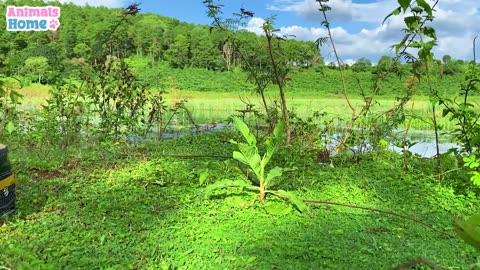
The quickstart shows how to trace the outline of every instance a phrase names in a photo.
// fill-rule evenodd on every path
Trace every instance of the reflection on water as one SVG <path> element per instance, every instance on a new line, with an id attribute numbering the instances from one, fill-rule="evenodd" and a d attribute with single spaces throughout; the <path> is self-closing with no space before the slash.
<path id="1" fill-rule="evenodd" d="M 407 136 L 407 140 L 412 146 L 406 149 L 413 154 L 419 155 L 423 157 L 430 158 L 436 156 L 436 148 L 434 131 L 426 130 L 409 130 Z M 402 153 L 403 149 L 400 146 L 404 136 L 404 131 L 398 130 L 394 136 L 386 139 L 389 143 L 389 149 L 398 153 Z M 453 148 L 459 148 L 457 144 L 453 142 L 452 137 L 445 134 L 439 135 L 439 150 L 440 154 L 444 153 Z M 367 139 L 363 145 L 352 146 L 348 148 L 351 154 L 356 154 L 363 153 L 374 150 L 374 146 Z M 330 153 L 330 155 L 336 155 L 335 148 L 338 143 L 342 140 L 342 133 L 337 133 L 332 135 L 328 135 L 330 137 L 330 141 L 326 146 Z M 325 137 L 326 135 L 324 135 L 323 140 L 328 141 Z"/>
<path id="2" fill-rule="evenodd" d="M 417 154 L 423 157 L 427 157 L 428 158 L 433 157 L 436 155 L 436 151 L 435 140 L 431 140 L 433 141 L 419 142 L 408 149 L 408 151 L 412 152 L 413 154 Z M 458 145 L 454 143 L 440 143 L 439 146 L 439 151 L 440 153 L 444 153 L 448 151 L 449 149 L 454 148 L 458 148 Z M 395 146 L 391 144 L 390 148 L 395 151 L 399 153 L 402 153 L 403 149 Z"/>
<path id="3" fill-rule="evenodd" d="M 435 136 L 433 131 L 427 130 L 409 130 L 407 138 L 410 143 L 416 143 L 407 150 L 413 153 L 428 158 L 434 157 L 436 153 Z M 160 137 L 163 139 L 179 138 L 188 135 L 193 135 L 205 132 L 211 132 L 234 127 L 231 123 L 227 124 L 218 123 L 214 125 L 208 124 L 197 125 L 196 127 L 187 131 L 183 130 L 175 132 L 163 132 Z M 452 138 L 448 135 L 442 134 L 439 139 L 439 149 L 440 153 L 444 153 L 453 148 L 458 148 L 457 144 L 452 142 Z M 138 143 L 146 139 L 158 139 L 158 131 L 156 129 L 148 135 L 142 138 L 133 136 L 128 138 L 131 143 Z M 331 150 L 331 154 L 335 155 L 334 150 L 335 144 L 341 140 L 341 134 L 334 134 L 332 137 L 333 141 L 326 147 Z M 350 150 L 354 153 L 371 150 L 371 146 L 367 143 L 362 147 L 354 147 Z M 402 154 L 403 149 L 394 145 L 392 138 L 389 147 L 389 149 Z M 400 142 L 404 135 L 404 131 L 399 130 L 395 139 Z"/>
<path id="4" fill-rule="evenodd" d="M 428 157 L 426 158 L 435 157 L 436 153 L 435 135 L 434 131 L 426 130 L 410 130 L 408 133 L 408 140 L 417 144 L 412 146 L 407 150 L 415 154 L 417 154 L 423 157 Z M 452 148 L 459 148 L 458 144 L 454 143 L 452 138 L 448 135 L 442 134 L 439 137 L 439 152 L 442 153 L 448 152 L 447 151 Z M 403 149 L 390 144 L 390 149 L 395 151 L 401 153 Z M 400 136 L 403 132 L 401 130 L 399 134 Z"/>
<path id="5" fill-rule="evenodd" d="M 169 139 L 180 138 L 189 135 L 196 135 L 207 132 L 212 132 L 229 128 L 231 128 L 234 126 L 230 123 L 226 124 L 222 123 L 217 123 L 213 124 L 198 124 L 192 127 L 190 127 L 181 130 L 171 131 L 173 129 L 168 129 L 165 131 L 159 132 L 158 128 L 154 128 L 150 133 L 143 137 L 137 136 L 129 136 L 127 140 L 131 143 L 139 143 L 147 139 Z"/>

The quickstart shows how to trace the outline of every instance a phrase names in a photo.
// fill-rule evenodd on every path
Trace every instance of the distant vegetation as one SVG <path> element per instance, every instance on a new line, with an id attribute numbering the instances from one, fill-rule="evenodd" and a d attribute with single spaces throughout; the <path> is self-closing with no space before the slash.
<path id="1" fill-rule="evenodd" d="M 24 83 L 37 82 L 50 85 L 59 76 L 76 80 L 81 79 L 83 65 L 87 63 L 95 62 L 105 49 L 113 56 L 127 59 L 141 79 L 152 87 L 167 88 L 175 84 L 181 90 L 204 91 L 248 91 L 254 88 L 251 84 L 246 82 L 246 76 L 243 72 L 245 64 L 234 46 L 239 46 L 245 51 L 255 52 L 264 49 L 265 45 L 261 38 L 254 33 L 243 31 L 237 32 L 237 44 L 229 41 L 229 32 L 218 31 L 207 25 L 196 25 L 151 13 L 140 14 L 129 19 L 128 24 L 122 24 L 110 35 L 111 27 L 120 16 L 122 9 L 108 9 L 104 7 L 81 7 L 71 4 L 55 4 L 61 6 L 61 26 L 57 32 L 0 32 L 0 73 L 9 76 L 21 77 Z M 340 91 L 339 86 L 340 77 L 337 66 L 330 64 L 325 64 L 317 46 L 313 42 L 299 41 L 290 38 L 280 44 L 292 71 L 288 91 L 295 92 L 303 92 L 307 91 L 320 94 L 336 94 Z M 392 64 L 392 57 L 384 56 L 374 66 L 370 60 L 362 58 L 350 66 L 344 66 L 356 76 L 349 76 L 348 85 L 353 94 L 358 94 L 362 86 L 369 90 L 373 74 Z M 456 95 L 456 87 L 462 79 L 466 64 L 461 60 L 456 60 L 445 54 L 442 60 L 443 64 L 441 70 L 434 68 L 431 72 L 436 74 L 434 84 L 440 92 Z M 395 96 L 406 80 L 395 75 L 389 75 L 378 94 Z M 18 1 L 8 0 L 0 4 L 0 13 L 4 14 L 7 5 L 45 5 L 40 1 Z M 410 66 L 402 63 L 401 68 L 407 78 L 410 74 Z M 1 20 L 0 28 L 5 28 L 6 20 Z M 420 89 L 417 94 L 424 94 L 426 89 Z"/>

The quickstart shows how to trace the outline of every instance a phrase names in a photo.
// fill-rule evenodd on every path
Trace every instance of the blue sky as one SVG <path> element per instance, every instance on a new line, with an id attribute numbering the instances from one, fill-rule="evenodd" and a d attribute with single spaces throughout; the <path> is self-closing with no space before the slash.
<path id="1" fill-rule="evenodd" d="M 272 7 L 277 1 L 247 0 L 225 0 L 217 2 L 224 4 L 223 11 L 224 16 L 228 16 L 234 12 L 239 12 L 240 7 L 253 11 L 257 17 L 267 18 L 276 14 L 276 23 L 278 26 L 301 25 L 305 27 L 320 27 L 320 21 L 313 21 L 302 16 L 292 14 L 288 11 L 273 10 Z M 206 16 L 206 9 L 201 0 L 176 0 L 174 5 L 160 5 L 155 1 L 143 1 L 141 5 L 142 7 L 142 12 L 150 12 L 170 17 L 174 17 L 182 21 L 201 24 L 209 24 L 212 20 Z M 337 22 L 342 24 L 343 27 L 349 31 L 359 31 L 367 24 L 360 24 L 350 20 L 344 20 L 338 21 L 331 17 L 333 23 Z M 353 3 L 370 3 L 375 2 L 374 0 L 358 0 Z M 320 19 L 322 13 L 317 12 Z"/>
<path id="2" fill-rule="evenodd" d="M 206 16 L 206 9 L 201 0 L 176 0 L 174 5 L 159 5 L 151 1 L 146 1 L 142 2 L 142 12 L 152 12 L 166 16 L 178 18 L 180 20 L 195 23 L 209 24 L 212 20 Z M 268 10 L 268 1 L 242 0 L 225 0 L 218 3 L 224 4 L 223 11 L 224 16 L 228 16 L 234 12 L 238 13 L 240 8 L 253 11 L 256 17 L 261 17 L 265 18 L 277 14 L 277 23 L 280 25 L 290 25 L 296 23 L 305 24 L 310 22 L 302 18 L 295 18 L 295 16 L 290 16 L 284 12 Z"/>
<path id="3" fill-rule="evenodd" d="M 383 55 L 393 55 L 389 47 L 402 39 L 403 20 L 402 16 L 393 16 L 384 25 L 382 22 L 385 16 L 399 5 L 396 0 L 329 0 L 329 6 L 333 9 L 327 13 L 338 52 L 344 62 L 351 63 L 364 56 L 375 62 Z M 225 16 L 229 16 L 233 12 L 238 12 L 241 7 L 255 12 L 255 16 L 248 22 L 247 30 L 261 34 L 260 28 L 264 19 L 277 14 L 276 25 L 284 35 L 292 35 L 301 40 L 314 40 L 326 36 L 326 32 L 320 23 L 324 20 L 318 10 L 319 6 L 315 0 L 222 0 L 218 2 L 225 5 L 223 12 Z M 441 0 L 435 11 L 435 19 L 432 26 L 436 29 L 439 43 L 434 51 L 437 59 L 446 54 L 450 54 L 453 58 L 468 60 L 472 59 L 472 41 L 475 36 L 480 34 L 480 14 L 477 0 Z M 201 0 L 142 0 L 141 5 L 142 12 L 150 12 L 176 18 L 182 21 L 199 24 L 209 24 L 212 20 L 206 16 L 206 9 Z M 91 5 L 102 5 L 110 7 L 126 7 L 135 0 L 60 0 L 64 2 L 72 2 L 81 5 L 87 2 Z M 331 48 L 325 46 L 321 51 L 327 62 L 334 60 L 331 56 Z"/>

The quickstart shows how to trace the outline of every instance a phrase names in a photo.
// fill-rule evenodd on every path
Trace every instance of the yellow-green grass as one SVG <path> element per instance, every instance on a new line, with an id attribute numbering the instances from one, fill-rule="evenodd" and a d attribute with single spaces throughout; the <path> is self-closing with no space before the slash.
<path id="1" fill-rule="evenodd" d="M 194 119 L 204 122 L 213 122 L 225 119 L 232 114 L 238 114 L 240 110 L 245 109 L 247 105 L 243 102 L 254 104 L 257 109 L 262 110 L 263 106 L 259 96 L 249 93 L 237 93 L 187 92 L 177 91 L 166 95 L 167 100 L 174 102 L 183 99 L 188 99 L 187 108 L 192 112 Z M 287 98 L 289 109 L 293 110 L 297 115 L 303 118 L 310 116 L 316 111 L 327 113 L 326 119 L 330 119 L 334 117 L 342 118 L 348 120 L 352 113 L 351 109 L 343 96 L 302 95 L 290 94 Z M 409 118 L 412 118 L 411 123 L 411 128 L 422 129 L 431 129 L 431 115 L 432 109 L 431 104 L 427 97 L 422 97 L 418 96 L 408 103 L 406 107 Z M 383 112 L 392 108 L 396 102 L 394 98 L 390 97 L 379 97 L 371 110 L 374 112 Z M 364 104 L 362 97 L 350 97 L 350 101 L 358 114 Z M 447 129 L 452 128 L 453 123 L 446 118 L 441 118 L 441 109 L 437 113 L 438 121 L 442 128 Z M 270 101 L 279 98 L 275 95 L 268 95 L 267 100 Z"/>
<path id="2" fill-rule="evenodd" d="M 48 99 L 50 86 L 47 85 L 35 84 L 30 85 L 19 88 L 17 83 L 9 83 L 10 89 L 13 89 L 21 94 L 23 97 L 21 101 L 21 108 L 40 108 L 41 106 L 46 104 L 46 100 Z"/>
<path id="3" fill-rule="evenodd" d="M 164 96 L 168 106 L 172 106 L 177 102 L 183 100 L 187 100 L 186 106 L 193 116 L 196 123 L 208 123 L 222 121 L 246 108 L 246 103 L 254 104 L 256 109 L 263 111 L 263 106 L 259 95 L 248 92 L 208 92 L 186 91 L 176 89 L 168 91 Z M 313 93 L 288 93 L 287 96 L 288 107 L 301 117 L 306 117 L 311 116 L 316 111 L 327 113 L 326 119 L 338 117 L 348 120 L 351 115 L 351 111 L 344 97 L 340 95 L 330 95 L 318 94 Z M 417 129 L 431 129 L 431 105 L 428 97 L 417 96 L 407 104 L 406 108 L 408 113 L 415 116 L 411 121 L 411 127 Z M 22 101 L 22 108 L 40 108 L 42 104 L 45 104 L 49 96 L 49 86 L 36 84 L 24 87 L 18 90 L 24 97 Z M 372 109 L 373 112 L 383 112 L 393 107 L 396 102 L 394 97 L 378 97 Z M 441 110 L 437 110 L 438 119 L 440 126 L 444 129 L 449 129 L 453 127 L 453 123 L 446 118 L 441 117 Z M 357 96 L 351 96 L 350 100 L 357 112 L 360 111 L 364 103 L 361 97 Z M 266 93 L 269 104 L 272 100 L 278 100 L 278 95 L 274 92 Z M 181 115 L 187 115 L 181 112 Z"/>

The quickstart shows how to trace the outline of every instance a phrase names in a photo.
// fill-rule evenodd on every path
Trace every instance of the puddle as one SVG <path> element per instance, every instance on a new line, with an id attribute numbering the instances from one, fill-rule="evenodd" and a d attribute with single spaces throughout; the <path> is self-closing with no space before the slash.
<path id="1" fill-rule="evenodd" d="M 232 124 L 219 123 L 217 124 L 198 124 L 187 129 L 189 131 L 181 130 L 174 132 L 169 131 L 161 133 L 160 139 L 170 139 L 179 138 L 190 135 L 196 135 L 202 133 L 209 132 L 213 132 L 224 129 L 229 128 L 233 128 Z M 129 136 L 127 140 L 131 143 L 140 143 L 143 141 L 148 139 L 157 140 L 159 139 L 159 133 L 158 129 L 155 129 L 147 135 L 143 137 L 137 136 Z"/>
<path id="2" fill-rule="evenodd" d="M 411 143 L 415 143 L 409 148 L 407 150 L 422 157 L 431 158 L 437 154 L 436 151 L 435 136 L 434 131 L 426 130 L 410 130 L 406 139 Z M 444 153 L 453 148 L 459 149 L 458 144 L 454 143 L 452 137 L 448 135 L 440 135 L 439 140 L 439 150 L 440 154 Z M 403 153 L 403 148 L 395 146 L 394 141 L 402 141 L 403 137 L 403 131 L 399 130 L 394 138 L 387 139 L 389 142 L 389 149 L 398 153 Z M 372 145 L 367 142 L 363 145 L 355 146 L 349 149 L 351 154 L 365 153 L 374 149 Z M 331 155 L 335 155 L 336 154 L 334 150 L 335 146 L 341 139 L 341 134 L 330 135 L 332 142 L 326 145 L 329 150 Z"/>
<path id="3" fill-rule="evenodd" d="M 434 131 L 428 130 L 410 130 L 408 136 L 408 140 L 416 144 L 412 146 L 407 150 L 415 154 L 417 154 L 423 157 L 429 158 L 434 157 L 437 153 L 435 141 L 435 135 Z M 455 148 L 459 149 L 459 145 L 453 142 L 453 138 L 451 136 L 443 134 L 439 134 L 439 150 L 440 154 L 445 153 L 450 149 Z M 398 153 L 402 153 L 403 149 L 390 144 L 390 149 Z"/>
<path id="4" fill-rule="evenodd" d="M 408 151 L 412 152 L 413 154 L 417 154 L 423 157 L 430 158 L 435 156 L 436 154 L 436 148 L 434 140 L 433 141 L 427 142 L 418 142 L 413 146 L 408 149 Z M 439 151 L 441 154 L 447 152 L 449 149 L 454 148 L 459 148 L 459 146 L 455 143 L 439 143 Z M 396 152 L 401 153 L 402 153 L 403 149 L 392 145 L 389 148 Z"/>

